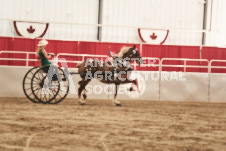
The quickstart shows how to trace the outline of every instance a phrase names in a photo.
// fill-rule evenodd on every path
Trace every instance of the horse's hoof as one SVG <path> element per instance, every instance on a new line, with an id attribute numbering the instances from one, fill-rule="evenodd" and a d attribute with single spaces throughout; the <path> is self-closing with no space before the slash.
<path id="1" fill-rule="evenodd" d="M 128 90 L 128 91 L 132 92 L 130 91 L 134 91 L 136 90 L 132 87 L 131 86 Z"/>
<path id="2" fill-rule="evenodd" d="M 123 106 L 120 104 L 116 104 L 116 106 Z"/>
<path id="3" fill-rule="evenodd" d="M 83 94 L 83 98 L 86 99 L 87 97 L 87 95 L 85 94 Z"/>
<path id="4" fill-rule="evenodd" d="M 80 105 L 86 105 L 86 103 L 80 103 Z"/>
<path id="5" fill-rule="evenodd" d="M 79 99 L 78 102 L 80 105 L 85 105 L 85 102 L 81 99 Z"/>

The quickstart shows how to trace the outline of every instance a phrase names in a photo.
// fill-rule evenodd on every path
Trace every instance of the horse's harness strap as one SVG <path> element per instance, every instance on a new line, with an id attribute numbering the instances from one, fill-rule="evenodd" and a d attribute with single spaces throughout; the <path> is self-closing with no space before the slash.
<path id="1" fill-rule="evenodd" d="M 131 66 L 125 61 L 124 61 L 121 59 L 117 57 L 115 57 L 113 63 L 112 62 L 113 70 L 114 75 L 115 73 L 119 73 L 119 70 L 117 70 L 117 66 L 119 62 L 120 64 L 121 65 L 126 68 L 125 69 L 124 71 L 132 71 L 133 70 Z"/>

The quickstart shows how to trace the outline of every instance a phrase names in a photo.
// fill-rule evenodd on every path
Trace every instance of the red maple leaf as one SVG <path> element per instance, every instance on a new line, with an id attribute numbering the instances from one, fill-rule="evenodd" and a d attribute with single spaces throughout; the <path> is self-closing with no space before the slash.
<path id="1" fill-rule="evenodd" d="M 157 34 L 156 36 L 154 32 L 151 36 L 150 34 L 151 39 L 155 40 L 157 38 Z"/>
<path id="2" fill-rule="evenodd" d="M 31 25 L 28 29 L 27 27 L 27 31 L 32 34 L 35 30 Z"/>

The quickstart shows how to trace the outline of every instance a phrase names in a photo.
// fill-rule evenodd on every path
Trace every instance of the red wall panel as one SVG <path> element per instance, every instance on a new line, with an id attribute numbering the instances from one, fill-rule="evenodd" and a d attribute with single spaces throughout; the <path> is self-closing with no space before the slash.
<path id="1" fill-rule="evenodd" d="M 208 47 L 203 47 L 202 52 L 202 58 L 204 59 L 208 59 L 209 61 L 214 59 L 217 60 L 226 60 L 226 48 L 209 47 Z M 216 68 L 218 69 L 212 69 L 212 72 L 215 73 L 226 73 L 226 69 L 222 69 Z M 226 63 L 224 62 L 213 62 L 213 64 L 211 65 L 216 66 L 226 66 Z"/>
<path id="2" fill-rule="evenodd" d="M 202 58 L 204 59 L 213 60 L 211 59 L 225 60 L 226 58 L 226 48 L 209 47 L 203 47 L 202 50 Z"/>
<path id="3" fill-rule="evenodd" d="M 156 45 L 142 44 L 142 51 L 141 55 L 144 57 L 155 57 L 160 59 L 165 58 L 183 58 L 200 59 L 200 57 L 203 59 L 209 59 L 207 60 L 217 59 L 226 60 L 226 48 L 207 47 L 203 47 L 200 56 L 200 47 L 196 46 L 174 46 L 160 45 Z M 122 46 L 128 46 L 133 47 L 133 44 L 121 43 L 96 42 L 65 41 L 59 40 L 49 40 L 48 39 L 49 43 L 46 48 L 47 52 L 51 52 L 56 54 L 61 53 L 84 54 L 109 55 L 109 46 L 112 52 L 118 53 Z M 32 52 L 36 52 L 37 46 L 39 39 L 14 38 L 11 37 L 0 37 L 0 51 L 3 50 L 23 51 Z M 21 61 L 0 61 L 0 65 L 18 65 L 23 66 L 27 64 Z M 26 58 L 26 55 L 22 54 L 1 54 L 0 57 Z M 183 71 L 185 68 L 174 67 L 176 68 L 168 67 L 164 67 L 163 70 L 168 71 Z M 137 70 L 148 70 L 154 71 L 158 70 L 158 67 L 138 67 Z M 182 61 L 165 61 L 164 64 L 168 64 L 181 65 L 185 63 Z M 199 72 L 207 72 L 207 69 L 203 69 L 187 68 L 186 71 Z M 201 62 L 187 62 L 187 65 L 206 65 L 205 63 Z M 226 72 L 221 69 L 214 69 L 213 72 Z M 215 63 L 214 65 L 226 65 L 226 63 Z M 38 65 L 38 63 L 29 63 L 30 66 L 34 65 Z M 140 45 L 136 44 L 137 49 L 140 51 Z M 35 57 L 33 54 L 28 57 L 34 59 Z M 73 61 L 73 56 L 69 59 Z"/>
<path id="4" fill-rule="evenodd" d="M 157 45 L 143 45 L 142 50 L 143 57 L 156 57 L 161 59 L 164 58 L 182 58 L 199 59 L 200 57 L 200 47 L 188 46 L 175 46 Z M 176 67 L 163 67 L 163 70 L 166 71 L 184 71 L 184 68 Z M 162 63 L 167 64 L 178 65 L 182 65 L 185 63 L 182 61 L 165 61 Z M 202 70 L 199 69 L 189 68 L 185 70 L 188 71 L 194 71 L 198 72 Z M 200 62 L 189 62 L 186 64 L 193 65 L 200 65 Z M 156 70 L 158 69 L 153 69 Z"/>

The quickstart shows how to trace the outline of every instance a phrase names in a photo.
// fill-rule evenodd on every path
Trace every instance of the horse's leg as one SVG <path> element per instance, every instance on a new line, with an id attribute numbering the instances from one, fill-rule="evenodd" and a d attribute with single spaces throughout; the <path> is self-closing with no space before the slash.
<path id="1" fill-rule="evenodd" d="M 79 81 L 80 88 L 79 86 L 78 91 L 78 103 L 81 105 L 85 105 L 85 101 L 81 98 L 81 94 L 82 92 L 85 88 L 85 86 L 92 80 L 87 80 L 81 79 L 83 80 Z"/>
<path id="2" fill-rule="evenodd" d="M 119 88 L 119 85 L 115 84 L 115 93 L 113 101 L 113 104 L 117 106 L 121 106 L 121 103 L 120 102 L 116 100 L 118 88 Z"/>
<path id="3" fill-rule="evenodd" d="M 83 95 L 82 95 L 84 100 L 86 100 L 87 97 L 86 90 L 85 88 L 83 91 L 84 92 Z"/>
<path id="4" fill-rule="evenodd" d="M 130 82 L 136 86 L 138 91 L 139 91 L 139 88 L 137 79 L 133 80 Z M 132 84 L 131 87 L 128 89 L 131 91 L 135 91 L 134 86 Z"/>

